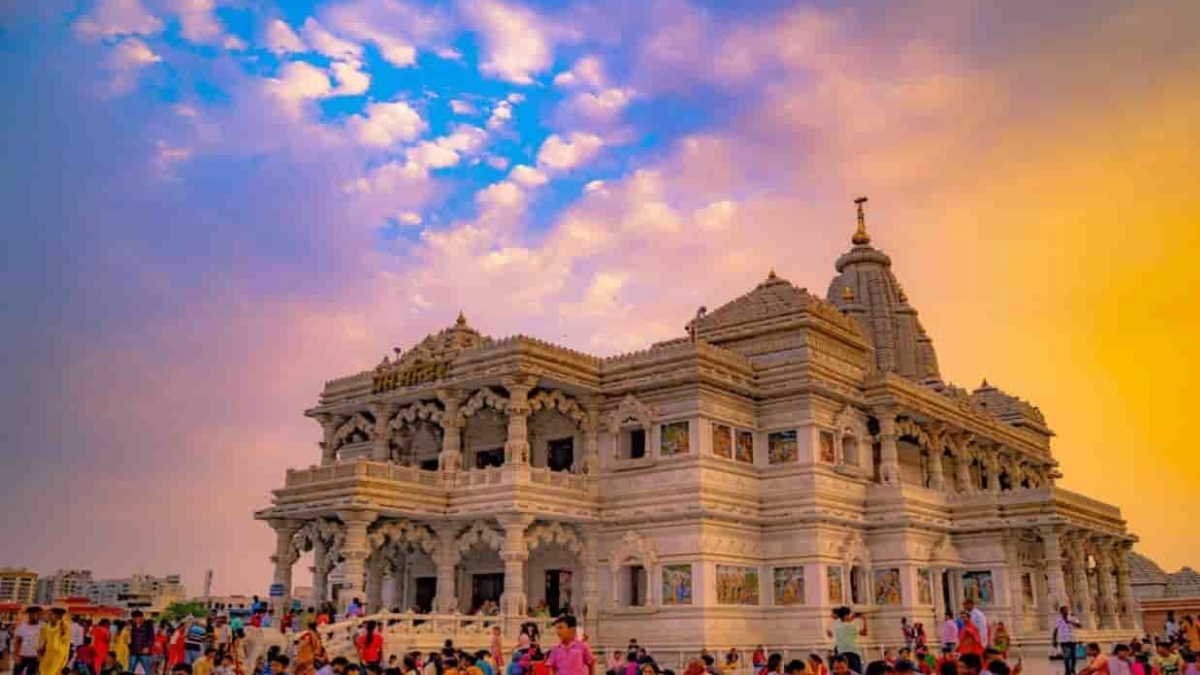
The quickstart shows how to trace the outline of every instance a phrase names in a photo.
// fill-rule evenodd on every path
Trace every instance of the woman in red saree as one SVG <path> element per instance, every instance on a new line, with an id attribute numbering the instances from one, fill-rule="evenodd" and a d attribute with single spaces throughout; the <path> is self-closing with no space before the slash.
<path id="1" fill-rule="evenodd" d="M 183 622 L 172 632 L 168 645 L 168 654 L 167 671 L 177 664 L 184 662 L 186 657 L 185 648 L 185 634 Z"/>
<path id="2" fill-rule="evenodd" d="M 91 634 L 92 644 L 96 654 L 95 669 L 93 672 L 99 673 L 110 648 L 110 643 L 111 635 L 109 627 L 109 620 L 105 617 L 95 626 L 91 630 Z"/>
<path id="3" fill-rule="evenodd" d="M 314 661 L 319 658 L 325 660 L 324 652 L 320 636 L 316 629 L 316 623 L 314 620 L 300 635 L 297 641 L 297 647 L 295 655 L 294 675 L 315 675 Z"/>
<path id="4" fill-rule="evenodd" d="M 959 654 L 975 654 L 982 657 L 984 646 L 978 630 L 971 621 L 968 616 L 964 621 L 963 626 L 960 630 L 959 638 L 959 642 L 957 650 Z"/>

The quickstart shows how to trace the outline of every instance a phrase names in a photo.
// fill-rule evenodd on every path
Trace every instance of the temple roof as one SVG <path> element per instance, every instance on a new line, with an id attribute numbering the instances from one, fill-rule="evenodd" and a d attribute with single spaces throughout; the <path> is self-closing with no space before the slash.
<path id="1" fill-rule="evenodd" d="M 1037 431 L 1048 435 L 1052 433 L 1047 426 L 1045 418 L 1040 409 L 1028 402 L 1005 392 L 989 384 L 985 378 L 980 386 L 969 395 L 982 408 L 1000 420 L 1009 424 L 1031 428 Z"/>
<path id="2" fill-rule="evenodd" d="M 758 284 L 755 289 L 723 305 L 711 313 L 703 313 L 687 325 L 701 332 L 720 328 L 726 328 L 753 321 L 785 315 L 801 311 L 807 307 L 811 297 L 805 289 L 796 287 L 788 281 L 777 276 L 772 269 L 765 281 Z"/>
<path id="3" fill-rule="evenodd" d="M 1191 598 L 1200 597 L 1200 575 L 1190 567 L 1183 567 L 1179 572 L 1168 575 L 1167 586 L 1165 596 L 1173 598 Z"/>
<path id="4" fill-rule="evenodd" d="M 1128 554 L 1131 582 L 1136 585 L 1165 584 L 1167 580 L 1167 574 L 1157 563 L 1145 556 L 1132 551 Z"/>

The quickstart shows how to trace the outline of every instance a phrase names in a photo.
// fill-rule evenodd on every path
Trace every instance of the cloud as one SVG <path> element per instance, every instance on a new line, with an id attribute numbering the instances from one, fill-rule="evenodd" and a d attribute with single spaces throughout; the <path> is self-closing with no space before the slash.
<path id="1" fill-rule="evenodd" d="M 553 57 L 550 36 L 551 29 L 539 15 L 529 8 L 502 3 L 497 0 L 465 0 L 459 5 L 469 24 L 480 33 L 484 47 L 481 71 L 486 75 L 517 84 L 531 84 L 535 75 L 545 70 L 551 65 Z"/>
<path id="2" fill-rule="evenodd" d="M 526 188 L 530 188 L 537 187 L 546 183 L 549 179 L 545 174 L 532 167 L 525 165 L 520 165 L 513 167 L 508 178 L 513 182 Z"/>
<path id="3" fill-rule="evenodd" d="M 733 201 L 723 200 L 710 204 L 695 211 L 693 217 L 697 225 L 703 230 L 722 230 L 733 224 L 737 211 L 737 206 Z"/>
<path id="4" fill-rule="evenodd" d="M 448 30 L 450 23 L 439 8 L 427 6 L 416 6 L 400 0 L 353 0 L 327 6 L 320 14 L 329 26 L 343 35 L 363 43 L 370 43 L 376 46 L 384 60 L 397 67 L 410 67 L 416 63 L 418 47 L 429 45 L 443 36 Z M 437 50 L 443 58 L 448 58 L 448 51 L 440 46 Z"/>
<path id="5" fill-rule="evenodd" d="M 137 35 L 148 36 L 158 34 L 163 28 L 162 21 L 147 11 L 138 0 L 99 0 L 92 9 L 77 20 L 73 26 L 76 33 L 82 37 L 90 39 L 111 38 L 124 35 Z"/>
<path id="6" fill-rule="evenodd" d="M 511 161 L 502 156 L 496 155 L 488 155 L 486 159 L 487 164 L 493 168 L 499 170 L 503 170 L 507 168 Z"/>
<path id="7" fill-rule="evenodd" d="M 274 53 L 283 55 L 302 52 L 308 49 L 290 25 L 280 19 L 273 19 L 267 23 L 265 30 L 265 41 L 268 49 Z"/>
<path id="8" fill-rule="evenodd" d="M 171 0 L 170 5 L 180 21 L 181 35 L 190 42 L 205 44 L 214 43 L 223 36 L 224 30 L 214 13 L 215 5 L 214 0 Z"/>
<path id="9" fill-rule="evenodd" d="M 422 218 L 420 214 L 409 211 L 400 213 L 397 217 L 397 220 L 401 223 L 407 225 L 418 225 L 422 223 Z"/>
<path id="10" fill-rule="evenodd" d="M 106 60 L 106 67 L 111 75 L 108 85 L 108 93 L 115 95 L 125 94 L 136 87 L 138 76 L 141 70 L 148 66 L 162 61 L 161 57 L 152 50 L 145 42 L 135 37 L 127 37 L 113 47 Z"/>
<path id="11" fill-rule="evenodd" d="M 167 141 L 160 139 L 155 143 L 155 154 L 152 161 L 155 171 L 162 180 L 171 180 L 175 179 L 174 170 L 175 166 L 188 160 L 192 157 L 193 152 L 191 148 L 181 147 L 174 147 Z"/>
<path id="12" fill-rule="evenodd" d="M 365 93 L 369 89 L 371 80 L 370 76 L 361 70 L 361 63 L 354 61 L 336 61 L 331 64 L 332 75 L 338 83 L 338 87 L 331 93 L 335 95 L 357 95 Z"/>
<path id="13" fill-rule="evenodd" d="M 546 138 L 537 154 L 538 163 L 555 170 L 567 171 L 591 160 L 599 151 L 603 145 L 602 139 L 595 134 L 580 132 L 572 132 L 565 138 L 557 134 L 553 134 Z"/>
<path id="14" fill-rule="evenodd" d="M 501 127 L 507 122 L 512 119 L 512 104 L 507 100 L 503 100 L 496 104 L 487 122 L 488 129 L 496 129 Z"/>
<path id="15" fill-rule="evenodd" d="M 328 30 L 315 18 L 309 17 L 303 25 L 301 31 L 308 45 L 317 52 L 332 59 L 343 60 L 361 61 L 363 50 L 361 45 L 338 37 Z"/>
<path id="16" fill-rule="evenodd" d="M 620 89 L 614 88 L 604 90 L 597 93 L 583 92 L 577 93 L 567 102 L 568 114 L 577 117 L 581 117 L 590 122 L 607 123 L 616 119 L 633 98 L 633 91 L 628 89 Z"/>
<path id="17" fill-rule="evenodd" d="M 593 89 L 600 89 L 604 87 L 606 80 L 603 70 L 603 65 L 600 59 L 594 56 L 587 56 L 579 59 L 570 70 L 558 74 L 553 81 L 554 85 L 565 88 L 585 87 Z"/>
<path id="18" fill-rule="evenodd" d="M 294 112 L 298 111 L 297 106 L 308 100 L 321 98 L 327 96 L 334 90 L 328 74 L 323 70 L 304 61 L 294 61 L 284 64 L 279 70 L 279 77 L 268 79 L 268 88 L 276 96 L 292 108 Z"/>
<path id="19" fill-rule="evenodd" d="M 429 127 L 416 110 L 404 100 L 384 103 L 371 103 L 365 109 L 366 115 L 354 115 L 350 121 L 350 126 L 361 144 L 376 147 L 389 147 L 399 143 L 415 140 Z"/>
<path id="20" fill-rule="evenodd" d="M 453 113 L 461 115 L 473 115 L 478 113 L 478 111 L 474 104 L 468 101 L 454 99 L 450 101 L 450 106 Z"/>

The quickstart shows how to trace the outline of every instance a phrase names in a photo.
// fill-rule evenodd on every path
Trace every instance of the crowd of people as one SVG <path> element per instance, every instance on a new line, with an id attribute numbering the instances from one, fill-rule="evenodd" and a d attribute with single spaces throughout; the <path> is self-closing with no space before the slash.
<path id="1" fill-rule="evenodd" d="M 29 607 L 22 622 L 6 629 L 0 625 L 0 661 L 7 655 L 14 675 L 417 675 L 597 675 L 676 675 L 634 640 L 599 664 L 585 637 L 579 637 L 575 617 L 565 614 L 554 621 L 556 643 L 543 646 L 538 622 L 523 624 L 515 650 L 505 653 L 499 626 L 492 629 L 490 648 L 476 651 L 458 649 L 449 639 L 441 650 L 427 653 L 391 649 L 384 641 L 385 626 L 371 620 L 362 621 L 353 638 L 355 658 L 328 656 L 319 628 L 339 618 L 332 605 L 287 612 L 278 617 L 256 597 L 250 617 L 185 618 L 155 624 L 134 610 L 129 621 L 91 621 L 66 616 L 64 609 Z M 1009 660 L 1011 641 L 1003 622 L 993 622 L 968 598 L 958 614 L 948 613 L 931 640 L 922 623 L 901 619 L 903 645 L 881 651 L 880 658 L 866 662 L 862 639 L 869 635 L 865 619 L 844 606 L 834 610 L 830 652 L 789 660 L 758 647 L 745 663 L 742 653 L 733 647 L 719 659 L 706 651 L 689 660 L 681 675 L 723 675 L 749 667 L 751 675 L 1021 675 L 1022 659 Z M 1097 643 L 1081 644 L 1076 637 L 1080 624 L 1064 606 L 1053 627 L 1052 642 L 1062 657 L 1064 675 L 1200 675 L 1200 621 L 1188 615 L 1180 621 L 1169 615 L 1164 636 L 1153 640 L 1149 636 L 1103 649 Z M 279 629 L 287 639 L 253 660 L 246 646 L 246 626 Z M 344 613 L 345 619 L 363 616 L 363 605 L 355 598 Z"/>

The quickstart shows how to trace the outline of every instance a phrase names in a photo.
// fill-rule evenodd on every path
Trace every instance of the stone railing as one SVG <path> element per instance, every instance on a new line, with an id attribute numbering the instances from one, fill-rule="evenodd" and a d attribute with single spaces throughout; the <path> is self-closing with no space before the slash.
<path id="1" fill-rule="evenodd" d="M 355 650 L 353 641 L 357 631 L 368 620 L 376 621 L 388 653 L 395 653 L 396 647 L 436 646 L 440 648 L 445 639 L 453 639 L 456 645 L 467 647 L 487 647 L 493 626 L 504 628 L 504 617 L 499 615 L 435 614 L 398 613 L 381 613 L 324 625 L 319 630 L 325 647 L 330 657 L 343 656 L 356 660 Z"/>
<path id="2" fill-rule="evenodd" d="M 341 462 L 331 465 L 310 467 L 306 469 L 288 469 L 284 486 L 290 488 L 324 484 L 341 480 L 376 479 L 436 488 L 463 488 L 526 484 L 578 491 L 585 491 L 588 486 L 588 478 L 578 474 L 553 471 L 547 468 L 527 467 L 516 465 L 461 471 L 450 474 L 434 471 L 429 471 L 388 462 L 376 462 L 360 458 L 352 462 Z"/>

